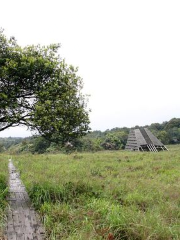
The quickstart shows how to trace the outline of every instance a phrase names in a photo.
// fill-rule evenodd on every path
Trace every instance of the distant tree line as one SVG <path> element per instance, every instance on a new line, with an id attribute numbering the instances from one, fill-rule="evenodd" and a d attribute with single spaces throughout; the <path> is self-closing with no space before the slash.
<path id="1" fill-rule="evenodd" d="M 37 137 L 21 138 L 0 138 L 0 152 L 7 151 L 19 153 L 23 152 L 40 153 L 38 154 L 45 153 L 50 153 L 74 151 L 92 151 L 90 152 L 105 150 L 120 150 L 125 148 L 125 147 L 129 132 L 131 128 L 114 128 L 110 130 L 102 131 L 93 131 L 89 133 L 84 137 L 75 139 L 71 142 L 67 142 L 63 147 L 61 145 L 51 142 L 47 140 L 41 136 Z M 174 118 L 169 121 L 161 123 L 154 123 L 150 125 L 143 126 L 149 129 L 159 139 L 165 144 L 180 144 L 180 118 Z M 141 126 L 136 126 L 133 128 L 140 128 Z"/>

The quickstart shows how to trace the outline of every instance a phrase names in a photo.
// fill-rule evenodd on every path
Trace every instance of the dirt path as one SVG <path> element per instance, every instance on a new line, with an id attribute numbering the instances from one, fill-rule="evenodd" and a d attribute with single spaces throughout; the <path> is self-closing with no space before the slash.
<path id="1" fill-rule="evenodd" d="M 43 229 L 38 216 L 34 209 L 31 205 L 30 200 L 24 186 L 21 181 L 18 173 L 11 160 L 9 160 L 9 192 L 10 196 L 9 201 L 10 208 L 9 206 L 8 214 L 6 234 L 6 238 L 9 240 L 43 240 L 45 239 L 44 234 L 44 229 Z"/>

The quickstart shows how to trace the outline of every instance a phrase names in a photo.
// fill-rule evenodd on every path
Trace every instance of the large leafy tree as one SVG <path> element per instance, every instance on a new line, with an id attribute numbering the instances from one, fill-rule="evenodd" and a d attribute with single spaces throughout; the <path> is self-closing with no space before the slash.
<path id="1" fill-rule="evenodd" d="M 81 94 L 82 86 L 82 79 L 77 74 L 77 69 L 72 66 L 68 66 L 65 61 L 60 58 L 58 54 L 59 45 L 54 44 L 47 47 L 35 46 L 28 46 L 23 48 L 19 46 L 14 38 L 7 39 L 2 30 L 0 32 L 0 132 L 12 126 L 24 125 L 39 132 L 39 134 L 54 142 L 62 142 L 70 141 L 75 138 L 83 135 L 89 130 L 88 123 L 89 125 L 88 111 L 86 108 L 86 100 L 85 96 Z"/>

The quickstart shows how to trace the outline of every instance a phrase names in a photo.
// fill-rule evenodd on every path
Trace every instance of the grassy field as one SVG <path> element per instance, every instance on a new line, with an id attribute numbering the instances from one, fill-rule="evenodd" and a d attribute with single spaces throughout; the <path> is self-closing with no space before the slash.
<path id="1" fill-rule="evenodd" d="M 39 212 L 41 216 L 47 232 L 47 239 L 90 240 L 96 240 L 105 239 L 110 240 L 129 239 L 142 240 L 146 239 L 161 240 L 180 239 L 180 146 L 172 147 L 169 152 L 151 153 L 117 151 L 92 153 L 75 153 L 68 155 L 61 154 L 53 155 L 18 155 L 13 157 L 15 165 L 19 168 L 22 179 L 36 208 Z"/>
<path id="2" fill-rule="evenodd" d="M 0 239 L 3 239 L 3 230 L 6 217 L 5 216 L 5 207 L 7 206 L 6 197 L 8 193 L 7 182 L 8 184 L 8 163 L 7 156 L 5 157 L 1 155 L 0 156 Z"/>

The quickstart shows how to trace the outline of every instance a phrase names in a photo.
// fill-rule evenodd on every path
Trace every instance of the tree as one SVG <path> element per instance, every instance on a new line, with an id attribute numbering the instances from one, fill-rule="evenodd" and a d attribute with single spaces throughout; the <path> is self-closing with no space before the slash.
<path id="1" fill-rule="evenodd" d="M 15 126 L 24 125 L 33 130 L 37 130 L 39 134 L 51 141 L 64 143 L 62 142 L 70 141 L 77 137 L 85 135 L 89 128 L 89 122 L 88 111 L 86 108 L 86 97 L 81 93 L 82 87 L 82 79 L 77 74 L 78 69 L 67 65 L 64 60 L 61 59 L 58 54 L 59 44 L 54 44 L 47 47 L 35 46 L 28 46 L 23 48 L 19 46 L 14 38 L 7 39 L 2 30 L 0 32 L 0 132 L 10 127 Z"/>
<path id="2" fill-rule="evenodd" d="M 31 147 L 30 146 L 30 150 L 32 153 L 36 153 L 40 154 L 45 153 L 47 149 L 50 145 L 50 142 L 45 139 L 42 137 L 39 137 L 35 138 Z"/>
<path id="3" fill-rule="evenodd" d="M 102 147 L 107 150 L 119 150 L 122 146 L 121 135 L 117 132 L 118 133 L 114 132 L 115 133 L 110 132 L 106 134 L 104 141 L 102 144 Z"/>
<path id="4" fill-rule="evenodd" d="M 175 144 L 180 143 L 180 128 L 174 127 L 172 128 L 170 128 L 167 132 L 169 140 L 170 145 L 171 144 Z"/>
<path id="5" fill-rule="evenodd" d="M 175 127 L 178 128 L 180 128 L 180 118 L 173 118 L 168 122 L 167 123 L 165 127 L 165 129 L 166 131 Z"/>
<path id="6" fill-rule="evenodd" d="M 168 134 L 167 132 L 163 130 L 164 131 L 159 131 L 157 135 L 157 138 L 164 144 L 168 144 L 169 143 L 169 139 Z"/>

